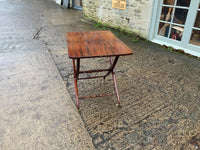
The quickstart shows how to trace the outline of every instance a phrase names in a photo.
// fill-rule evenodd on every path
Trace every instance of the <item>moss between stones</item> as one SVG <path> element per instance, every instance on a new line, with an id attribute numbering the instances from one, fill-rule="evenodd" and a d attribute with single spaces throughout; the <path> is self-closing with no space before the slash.
<path id="1" fill-rule="evenodd" d="M 114 33 L 117 37 L 126 37 L 132 40 L 132 42 L 139 42 L 137 41 L 142 40 L 146 41 L 146 39 L 142 37 L 133 31 L 131 31 L 127 29 L 123 28 L 119 26 L 112 26 L 109 24 L 103 22 L 95 18 L 93 18 L 89 17 L 84 14 L 83 15 L 83 19 L 84 19 L 93 23 L 95 26 L 96 27 L 100 28 L 104 30 L 113 30 L 111 31 L 115 30 Z M 118 32 L 115 32 L 116 31 Z"/>
<path id="2" fill-rule="evenodd" d="M 185 52 L 184 50 L 180 49 L 174 49 L 173 47 L 169 46 L 169 47 L 165 45 L 161 45 L 164 47 L 168 50 L 179 53 L 185 55 L 189 56 L 198 60 L 200 60 L 200 57 L 194 56 Z"/>

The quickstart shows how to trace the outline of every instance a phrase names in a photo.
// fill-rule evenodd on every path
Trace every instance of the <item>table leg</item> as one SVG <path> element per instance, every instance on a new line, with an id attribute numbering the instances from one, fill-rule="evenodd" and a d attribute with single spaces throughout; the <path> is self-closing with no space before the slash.
<path id="1" fill-rule="evenodd" d="M 80 64 L 80 60 L 77 60 L 77 68 L 78 72 L 77 73 L 76 68 L 75 59 L 71 60 L 73 61 L 73 66 L 74 80 L 75 91 L 76 101 L 77 108 L 79 111 L 79 104 L 78 89 L 78 84 L 77 83 L 79 70 Z"/>
<path id="2" fill-rule="evenodd" d="M 77 62 L 77 66 L 76 75 L 77 79 L 79 77 L 80 67 L 80 59 L 78 57 Z"/>
<path id="3" fill-rule="evenodd" d="M 80 107 L 79 104 L 78 88 L 78 79 L 81 80 L 77 77 L 79 77 L 79 73 L 84 73 L 84 71 L 80 72 L 80 59 L 72 59 L 73 65 L 74 81 L 75 91 L 76 103 L 78 111 Z M 104 78 L 110 74 L 111 73 L 112 73 L 113 83 L 114 83 L 115 93 L 117 97 L 118 105 L 120 105 L 120 101 L 117 85 L 116 80 L 115 71 L 114 69 L 117 63 L 119 56 L 116 56 L 114 61 L 113 63 L 111 56 L 110 59 L 110 63 L 111 65 L 109 69 L 101 70 L 102 71 L 108 71 L 108 72 L 105 76 L 101 76 L 101 77 L 105 77 Z M 91 71 L 85 71 L 85 73 L 91 73 Z M 82 78 L 85 79 L 91 79 L 91 77 L 89 78 Z M 74 61 L 77 60 L 77 63 Z M 97 78 L 96 76 L 95 78 Z"/>
<path id="4" fill-rule="evenodd" d="M 116 64 L 119 57 L 120 56 L 116 56 L 116 57 L 113 64 L 111 56 L 110 58 L 110 63 L 112 66 L 111 67 L 112 71 L 111 69 L 113 81 L 116 94 L 118 103 L 119 106 L 120 104 L 120 100 L 117 86 L 115 72 L 114 68 Z"/>
<path id="5" fill-rule="evenodd" d="M 116 56 L 114 62 L 112 62 L 112 58 L 110 56 L 110 63 L 111 65 L 109 69 L 107 70 L 109 70 L 108 73 L 104 76 L 104 80 L 111 72 L 113 72 L 114 69 L 116 64 L 117 64 L 117 63 L 119 56 Z"/>

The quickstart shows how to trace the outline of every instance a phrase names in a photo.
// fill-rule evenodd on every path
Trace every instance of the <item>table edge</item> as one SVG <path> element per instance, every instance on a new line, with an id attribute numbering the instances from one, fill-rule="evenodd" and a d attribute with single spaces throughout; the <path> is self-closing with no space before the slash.
<path id="1" fill-rule="evenodd" d="M 122 54 L 109 55 L 95 56 L 79 56 L 81 57 L 75 56 L 70 56 L 68 53 L 69 58 L 74 59 L 80 59 L 91 58 L 95 58 L 108 57 L 123 56 L 132 55 L 133 54 L 133 50 L 131 49 L 123 42 L 116 36 L 115 36 L 113 32 L 109 30 L 99 30 L 95 31 L 78 31 L 66 32 L 66 40 L 67 42 L 68 34 L 68 33 L 72 33 L 85 32 L 99 32 L 104 31 L 105 32 L 109 32 L 114 35 L 117 39 L 129 49 L 132 51 L 130 53 Z"/>
<path id="2" fill-rule="evenodd" d="M 79 57 L 69 56 L 69 58 L 74 59 L 83 59 L 92 58 L 96 58 L 109 57 L 122 56 L 132 55 L 134 53 L 132 52 L 130 53 L 124 54 L 114 55 L 110 55 L 96 56 L 92 56 L 82 57 L 84 56 Z"/>

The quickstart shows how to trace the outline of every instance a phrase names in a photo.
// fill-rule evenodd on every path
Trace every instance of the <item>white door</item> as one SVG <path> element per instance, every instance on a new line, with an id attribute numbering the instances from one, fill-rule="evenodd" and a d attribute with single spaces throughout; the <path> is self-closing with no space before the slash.
<path id="1" fill-rule="evenodd" d="M 171 46 L 175 48 L 182 49 L 187 53 L 198 56 L 200 57 L 200 0 L 155 0 L 155 4 L 157 7 L 157 9 L 153 10 L 157 12 L 153 14 L 157 16 L 153 23 L 154 24 L 152 32 L 152 41 L 160 44 L 164 44 L 168 46 Z"/>
<path id="2" fill-rule="evenodd" d="M 63 7 L 64 5 L 67 9 L 69 6 L 69 0 L 63 0 Z"/>

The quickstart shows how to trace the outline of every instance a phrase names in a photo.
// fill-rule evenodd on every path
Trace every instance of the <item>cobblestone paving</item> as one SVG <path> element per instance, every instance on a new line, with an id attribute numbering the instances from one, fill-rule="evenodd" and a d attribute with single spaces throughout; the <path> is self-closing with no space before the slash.
<path id="1" fill-rule="evenodd" d="M 80 101 L 81 116 L 89 133 L 93 140 L 96 149 L 119 149 L 123 150 L 156 149 L 179 149 L 184 150 L 200 148 L 200 70 L 200 61 L 185 55 L 169 51 L 158 45 L 143 41 L 133 42 L 128 38 L 124 36 L 118 37 L 127 44 L 134 52 L 132 56 L 121 57 L 116 67 L 118 87 L 122 104 L 122 108 L 115 107 L 117 97 L 113 96 L 100 98 L 88 99 Z M 41 27 L 36 38 L 37 39 L 45 42 L 64 80 L 72 98 L 75 104 L 74 86 L 73 84 L 72 65 L 71 61 L 68 57 L 65 39 L 66 32 L 71 31 L 100 30 L 93 25 L 80 21 L 82 12 L 74 10 L 64 10 L 50 9 L 41 15 L 45 26 Z M 113 90 L 113 83 L 109 76 L 105 82 L 101 79 L 95 80 L 83 81 L 79 82 L 80 95 L 89 95 L 91 94 L 109 92 Z M 105 66 L 108 60 L 101 58 L 100 59 L 82 60 L 82 64 L 81 68 L 93 68 Z M 58 19 L 56 13 L 60 14 Z"/>

